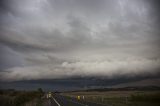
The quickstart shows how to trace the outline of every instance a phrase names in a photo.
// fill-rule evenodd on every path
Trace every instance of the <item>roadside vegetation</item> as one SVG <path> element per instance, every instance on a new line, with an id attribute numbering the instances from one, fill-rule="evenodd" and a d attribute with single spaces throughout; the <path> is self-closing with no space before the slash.
<path id="1" fill-rule="evenodd" d="M 12 89 L 8 90 L 0 90 L 0 106 L 42 106 L 42 102 L 41 97 L 43 96 L 43 92 L 41 88 L 40 88 L 36 91 L 16 91 Z"/>
<path id="2" fill-rule="evenodd" d="M 160 91 L 111 91 L 101 92 L 94 91 L 90 92 L 73 92 L 65 93 L 61 94 L 69 97 L 77 98 L 78 95 L 81 96 L 81 100 L 82 102 L 85 101 L 93 102 L 95 103 L 106 104 L 110 106 L 160 106 Z M 84 99 L 82 98 L 84 95 Z"/>

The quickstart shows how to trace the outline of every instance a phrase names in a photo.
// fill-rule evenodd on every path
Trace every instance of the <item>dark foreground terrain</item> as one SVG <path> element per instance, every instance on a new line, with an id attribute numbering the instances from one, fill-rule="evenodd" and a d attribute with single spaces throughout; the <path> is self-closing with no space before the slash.
<path id="1" fill-rule="evenodd" d="M 13 89 L 8 89 L 10 90 L 0 90 L 0 106 L 42 106 L 42 102 L 43 102 L 41 98 L 44 94 L 41 89 L 39 89 L 36 91 L 17 91 Z"/>
<path id="2" fill-rule="evenodd" d="M 124 88 L 115 88 L 95 89 L 82 91 L 66 92 L 61 94 L 72 98 L 77 98 L 77 96 L 84 97 L 84 100 L 87 101 L 102 104 L 104 104 L 108 106 L 160 106 L 160 91 L 159 87 L 128 87 Z"/>
<path id="3" fill-rule="evenodd" d="M 160 106 L 160 90 L 154 87 L 153 88 L 145 89 L 134 88 L 108 89 L 100 89 L 77 91 L 63 92 L 59 93 L 55 92 L 43 92 L 42 89 L 39 89 L 35 91 L 18 91 L 10 89 L 11 90 L 0 90 L 0 106 Z"/>

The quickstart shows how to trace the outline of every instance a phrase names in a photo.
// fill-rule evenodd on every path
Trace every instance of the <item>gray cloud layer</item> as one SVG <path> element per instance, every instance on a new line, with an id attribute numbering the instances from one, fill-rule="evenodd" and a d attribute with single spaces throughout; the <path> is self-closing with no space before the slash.
<path id="1" fill-rule="evenodd" d="M 63 78 L 75 76 L 94 76 L 113 77 L 116 75 L 122 75 L 131 76 L 142 74 L 155 74 L 159 72 L 160 64 L 160 59 L 159 55 L 160 53 L 159 46 L 160 36 L 159 25 L 158 25 L 160 16 L 159 11 L 159 2 L 155 0 L 152 1 L 146 0 L 76 0 L 2 0 L 0 4 L 0 34 L 0 45 L 1 51 L 0 56 L 1 62 L 0 80 L 18 80 Z"/>

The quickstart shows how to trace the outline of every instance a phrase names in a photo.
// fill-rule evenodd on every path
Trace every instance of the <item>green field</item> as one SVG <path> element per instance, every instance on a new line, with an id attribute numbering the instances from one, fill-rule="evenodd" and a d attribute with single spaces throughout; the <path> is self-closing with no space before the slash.
<path id="1" fill-rule="evenodd" d="M 61 94 L 69 97 L 73 97 L 76 98 L 77 96 L 81 96 L 81 100 L 83 100 L 82 98 L 84 95 L 84 100 L 86 101 L 98 103 L 102 104 L 106 104 L 112 106 L 160 106 L 160 91 L 113 91 L 99 92 L 94 91 L 90 92 L 69 92 L 63 93 Z"/>

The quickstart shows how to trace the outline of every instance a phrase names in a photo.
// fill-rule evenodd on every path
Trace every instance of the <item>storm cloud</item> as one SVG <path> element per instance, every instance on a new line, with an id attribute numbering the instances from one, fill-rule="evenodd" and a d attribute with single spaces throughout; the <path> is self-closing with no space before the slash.
<path id="1" fill-rule="evenodd" d="M 76 76 L 87 77 L 104 77 L 108 78 L 122 75 L 127 76 L 133 76 L 147 74 L 154 74 L 159 73 L 160 65 L 160 50 L 159 46 L 160 38 L 159 21 L 160 23 L 159 4 L 158 0 L 1 0 L 0 5 L 0 49 L 0 80 L 7 81 L 46 79 L 51 79 L 68 78 Z"/>

